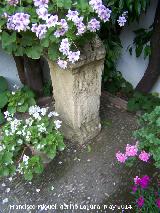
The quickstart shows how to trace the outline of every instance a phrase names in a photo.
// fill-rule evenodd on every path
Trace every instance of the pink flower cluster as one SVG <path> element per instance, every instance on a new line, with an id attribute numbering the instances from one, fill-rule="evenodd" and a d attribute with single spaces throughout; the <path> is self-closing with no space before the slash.
<path id="1" fill-rule="evenodd" d="M 134 182 L 136 186 L 139 186 L 144 189 L 147 188 L 150 181 L 150 180 L 149 176 L 146 175 L 144 176 L 141 178 L 140 179 L 137 175 L 134 179 Z"/>
<path id="2" fill-rule="evenodd" d="M 8 16 L 7 27 L 10 30 L 14 30 L 18 32 L 23 31 L 27 31 L 25 30 L 29 29 L 30 17 L 30 15 L 20 12 L 18 13 L 17 13 L 11 16 Z"/>
<path id="3" fill-rule="evenodd" d="M 138 156 L 139 159 L 145 162 L 149 162 L 148 161 L 150 157 L 150 154 L 146 152 L 143 150 L 141 151 L 139 155 L 138 154 L 138 142 L 134 145 L 127 144 L 126 148 L 125 153 L 121 153 L 119 150 L 116 154 L 116 156 L 117 160 L 121 163 L 125 163 L 126 161 L 129 157 L 133 157 Z"/>
<path id="4" fill-rule="evenodd" d="M 145 200 L 144 201 L 144 196 L 143 198 L 142 196 L 137 199 L 137 204 L 139 208 L 142 208 L 144 204 Z"/>
<path id="5" fill-rule="evenodd" d="M 10 16 L 8 15 L 5 16 L 7 20 L 7 29 L 12 30 L 19 32 L 29 30 L 36 34 L 37 38 L 41 39 L 45 38 L 47 32 L 48 32 L 49 28 L 53 27 L 53 34 L 56 38 L 60 38 L 66 35 L 69 30 L 70 22 L 76 26 L 75 31 L 75 35 L 79 36 L 83 35 L 87 30 L 91 32 L 97 32 L 100 28 L 100 21 L 106 22 L 110 20 L 111 14 L 111 10 L 105 6 L 103 4 L 102 0 L 90 0 L 89 2 L 90 10 L 98 15 L 96 17 L 92 17 L 89 21 L 86 17 L 81 16 L 80 12 L 75 10 L 68 10 L 65 18 L 59 19 L 58 15 L 49 12 L 50 10 L 49 5 L 49 0 L 33 0 L 34 7 L 37 15 L 38 21 L 31 23 L 32 17 L 28 14 L 22 12 L 18 12 Z M 72 45 L 72 41 L 68 41 L 63 38 L 59 48 L 60 53 L 67 57 L 63 61 L 60 57 L 57 62 L 60 67 L 64 69 L 67 68 L 68 62 L 74 63 L 79 60 L 80 56 L 80 50 L 74 51 L 69 50 L 71 45 Z M 118 22 L 120 26 L 124 26 L 126 21 L 125 17 L 126 13 L 123 13 Z M 9 5 L 17 6 L 20 1 L 18 0 L 7 0 Z M 120 159 L 123 161 L 124 156 L 120 156 Z M 84 22 L 85 19 L 85 24 Z"/>
<path id="6" fill-rule="evenodd" d="M 63 55 L 67 56 L 68 61 L 72 63 L 74 63 L 79 60 L 80 55 L 80 51 L 78 51 L 74 52 L 70 50 L 71 43 L 70 45 L 68 38 L 64 38 L 66 39 L 62 39 L 59 49 L 59 50 Z M 58 63 L 58 64 L 61 68 L 65 69 L 63 68 L 66 67 L 67 63 L 67 61 L 65 62 L 64 60 L 60 60 L 59 58 Z"/>
<path id="7" fill-rule="evenodd" d="M 16 6 L 19 2 L 19 0 L 8 0 L 8 4 L 11 5 Z"/>

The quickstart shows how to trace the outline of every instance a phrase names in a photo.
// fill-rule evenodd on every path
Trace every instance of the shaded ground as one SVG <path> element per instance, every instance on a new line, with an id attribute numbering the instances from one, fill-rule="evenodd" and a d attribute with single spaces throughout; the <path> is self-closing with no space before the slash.
<path id="1" fill-rule="evenodd" d="M 102 131 L 90 144 L 85 147 L 75 147 L 67 141 L 68 148 L 53 161 L 48 166 L 45 171 L 41 176 L 37 176 L 31 183 L 26 182 L 20 177 L 13 177 L 12 182 L 7 179 L 0 181 L 0 212 L 4 213 L 13 212 L 18 212 L 22 213 L 29 212 L 63 212 L 67 213 L 104 212 L 134 212 L 134 210 L 126 210 L 122 211 L 120 205 L 131 205 L 133 206 L 128 195 L 128 187 L 136 175 L 146 174 L 146 168 L 149 166 L 139 165 L 134 168 L 129 169 L 124 166 L 120 166 L 116 163 L 115 152 L 121 149 L 123 150 L 125 145 L 126 144 L 131 142 L 132 131 L 136 129 L 136 117 L 132 114 L 119 110 L 108 104 L 107 100 L 103 98 L 101 110 L 101 117 L 103 126 Z M 25 205 L 33 205 L 29 207 L 35 208 L 35 210 L 26 210 L 27 206 L 23 206 L 25 209 L 16 210 L 17 205 Z M 84 209 L 91 204 L 98 206 L 93 206 L 98 210 L 91 210 L 92 205 L 88 211 Z M 119 210 L 116 208 L 111 210 L 110 204 L 120 206 Z M 68 208 L 64 205 L 72 204 L 68 210 L 59 210 L 63 207 Z M 8 203 L 2 204 L 3 198 L 8 198 Z M 50 209 L 42 210 L 43 204 L 48 206 Z M 6 187 L 2 187 L 2 183 L 6 183 Z M 6 191 L 7 187 L 11 189 L 8 193 Z M 74 210 L 78 204 L 78 210 Z"/>

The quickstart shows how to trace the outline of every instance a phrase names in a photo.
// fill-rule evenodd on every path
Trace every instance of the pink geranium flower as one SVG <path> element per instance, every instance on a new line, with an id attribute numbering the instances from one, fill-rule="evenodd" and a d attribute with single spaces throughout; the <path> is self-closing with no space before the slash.
<path id="1" fill-rule="evenodd" d="M 142 177 L 140 182 L 140 186 L 143 188 L 147 188 L 150 181 L 150 180 L 149 176 L 146 175 Z"/>
<path id="2" fill-rule="evenodd" d="M 156 201 L 156 203 L 159 209 L 160 209 L 160 199 L 159 197 Z"/>
<path id="3" fill-rule="evenodd" d="M 134 183 L 137 185 L 141 186 L 142 189 L 143 187 L 143 189 L 148 187 L 148 185 L 150 181 L 150 180 L 149 176 L 146 175 L 144 176 L 141 178 L 140 179 L 137 175 L 134 179 Z"/>
<path id="4" fill-rule="evenodd" d="M 139 197 L 137 201 L 137 204 L 140 209 L 144 204 L 144 198 L 143 197 Z"/>
<path id="5" fill-rule="evenodd" d="M 137 190 L 137 186 L 136 185 L 132 187 L 132 192 L 134 192 L 134 194 Z"/>
<path id="6" fill-rule="evenodd" d="M 128 156 L 133 157 L 137 155 L 138 149 L 136 145 L 131 145 L 127 144 L 126 149 L 126 156 Z"/>
<path id="7" fill-rule="evenodd" d="M 126 159 L 127 161 L 127 156 L 119 151 L 116 153 L 116 157 L 119 162 L 124 163 L 125 163 Z"/>
<path id="8" fill-rule="evenodd" d="M 137 185 L 140 185 L 141 179 L 141 177 L 140 179 L 137 175 L 134 179 L 134 183 Z"/>
<path id="9" fill-rule="evenodd" d="M 139 159 L 145 162 L 149 162 L 148 161 L 150 157 L 150 154 L 144 151 L 141 151 L 140 156 L 139 154 Z"/>

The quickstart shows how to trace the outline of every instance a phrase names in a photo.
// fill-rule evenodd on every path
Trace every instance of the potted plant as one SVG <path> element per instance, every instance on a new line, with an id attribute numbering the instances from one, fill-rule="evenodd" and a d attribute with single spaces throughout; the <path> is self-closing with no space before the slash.
<path id="1" fill-rule="evenodd" d="M 49 112 L 47 108 L 41 108 L 38 106 L 31 106 L 29 109 L 29 117 L 20 120 L 16 118 L 11 116 L 10 112 L 5 112 L 5 115 L 8 122 L 3 126 L 1 135 L 0 156 L 0 175 L 5 176 L 12 175 L 16 171 L 17 171 L 24 175 L 25 179 L 31 180 L 35 172 L 36 173 L 41 173 L 45 164 L 50 162 L 50 160 L 54 159 L 58 151 L 64 151 L 65 145 L 63 141 L 63 137 L 59 130 L 61 126 L 61 121 L 55 118 L 59 115 L 55 112 Z M 31 148 L 32 156 L 26 155 L 25 151 L 26 147 Z"/>
<path id="2" fill-rule="evenodd" d="M 26 0 L 22 1 L 18 0 L 2 0 L 0 4 L 0 14 L 1 18 L 0 25 L 0 36 L 2 44 L 2 48 L 9 53 L 19 56 L 25 55 L 33 59 L 37 59 L 44 55 L 48 59 L 52 79 L 53 93 L 55 101 L 55 109 L 61 116 L 64 126 L 62 129 L 66 138 L 77 140 L 81 143 L 91 139 L 97 135 L 101 128 L 99 114 L 101 87 L 101 77 L 103 69 L 105 56 L 105 49 L 103 45 L 99 40 L 95 39 L 96 32 L 100 29 L 101 22 L 109 23 L 112 14 L 113 19 L 119 26 L 123 26 L 126 22 L 126 12 L 120 15 L 118 11 L 111 11 L 109 6 L 103 4 L 102 0 L 82 0 L 78 1 L 70 0 L 59 0 L 55 1 L 43 0 Z M 83 103 L 83 107 L 79 105 Z"/>

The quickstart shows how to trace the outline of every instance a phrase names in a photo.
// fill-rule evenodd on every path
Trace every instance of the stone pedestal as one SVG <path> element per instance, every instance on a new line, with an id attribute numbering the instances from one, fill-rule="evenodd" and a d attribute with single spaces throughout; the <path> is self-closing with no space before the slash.
<path id="1" fill-rule="evenodd" d="M 60 115 L 61 120 L 63 121 L 62 130 L 66 138 L 80 143 L 84 143 L 89 140 L 93 138 L 100 132 L 101 128 L 100 120 L 99 115 L 100 99 L 101 91 L 101 78 L 104 65 L 105 51 L 102 43 L 99 39 L 95 38 L 92 43 L 86 45 L 81 52 L 81 57 L 79 61 L 75 64 L 70 64 L 67 70 L 63 70 L 56 64 L 48 60 L 52 81 L 53 87 L 53 91 L 55 102 L 55 109 Z"/>

